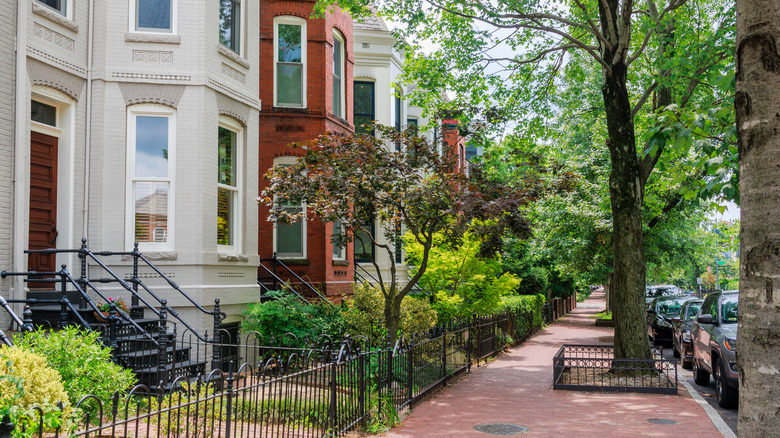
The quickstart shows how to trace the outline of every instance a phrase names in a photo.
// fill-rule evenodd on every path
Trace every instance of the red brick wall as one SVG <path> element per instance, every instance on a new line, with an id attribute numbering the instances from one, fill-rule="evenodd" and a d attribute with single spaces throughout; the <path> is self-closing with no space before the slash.
<path id="1" fill-rule="evenodd" d="M 352 112 L 353 72 L 354 60 L 352 22 L 349 14 L 339 11 L 318 19 L 310 19 L 315 0 L 279 1 L 260 0 L 260 97 L 263 107 L 260 115 L 259 166 L 262 174 L 273 165 L 274 158 L 285 156 L 297 156 L 297 151 L 287 145 L 293 142 L 309 141 L 326 132 L 354 132 Z M 273 33 L 274 17 L 286 15 L 307 19 L 306 109 L 281 109 L 273 107 L 274 100 L 273 79 L 274 72 Z M 290 266 L 296 273 L 307 281 L 319 285 L 320 290 L 334 296 L 351 293 L 351 286 L 347 283 L 353 280 L 352 249 L 347 247 L 348 266 L 334 266 L 332 259 L 332 245 L 330 239 L 332 227 L 317 220 L 310 220 L 307 224 L 307 263 Z M 339 118 L 332 114 L 333 28 L 339 30 L 345 40 L 345 119 Z M 259 206 L 259 244 L 258 249 L 261 259 L 271 258 L 273 253 L 273 225 L 267 221 L 268 207 Z M 262 177 L 258 184 L 261 191 L 267 186 L 266 181 Z"/>

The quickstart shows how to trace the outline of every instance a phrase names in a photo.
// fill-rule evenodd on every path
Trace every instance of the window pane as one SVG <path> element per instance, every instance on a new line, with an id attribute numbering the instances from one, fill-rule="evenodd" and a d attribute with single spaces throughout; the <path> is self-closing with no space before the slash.
<path id="1" fill-rule="evenodd" d="M 134 182 L 135 216 L 134 235 L 135 240 L 139 242 L 167 242 L 167 231 L 168 201 L 169 183 L 165 182 Z"/>
<path id="2" fill-rule="evenodd" d="M 411 119 L 407 119 L 407 125 L 410 126 L 417 126 L 418 124 L 418 123 L 417 119 L 413 119 L 409 118 Z"/>
<path id="3" fill-rule="evenodd" d="M 367 232 L 361 230 L 356 233 L 354 243 L 355 261 L 364 262 L 372 262 L 374 255 L 374 247 Z M 363 225 L 373 236 L 374 230 L 374 224 Z"/>
<path id="4" fill-rule="evenodd" d="M 339 245 L 335 240 L 333 243 L 333 259 L 345 259 L 345 248 Z M 334 237 L 339 238 L 342 234 L 342 222 L 338 220 L 333 222 L 333 231 Z"/>
<path id="5" fill-rule="evenodd" d="M 371 133 L 362 126 L 375 120 L 374 107 L 374 82 L 369 82 L 354 81 L 354 101 L 353 105 L 354 113 L 354 121 L 357 134 Z"/>
<path id="6" fill-rule="evenodd" d="M 297 222 L 286 224 L 278 223 L 276 227 L 277 237 L 277 254 L 280 256 L 296 256 L 303 257 L 303 222 L 301 220 Z"/>
<path id="7" fill-rule="evenodd" d="M 342 90 L 341 79 L 338 77 L 334 76 L 333 81 L 333 112 L 335 115 L 343 117 L 342 108 L 341 101 L 342 103 L 341 88 Z"/>
<path id="8" fill-rule="evenodd" d="M 278 57 L 277 61 L 282 62 L 287 62 L 298 63 L 302 62 L 301 25 L 279 24 L 278 27 Z"/>
<path id="9" fill-rule="evenodd" d="M 135 177 L 168 177 L 168 117 L 158 117 L 138 116 L 136 119 L 136 152 Z"/>
<path id="10" fill-rule="evenodd" d="M 219 156 L 218 183 L 231 186 L 236 186 L 235 178 L 236 164 L 236 133 L 223 127 L 219 127 L 218 134 L 218 152 Z"/>
<path id="11" fill-rule="evenodd" d="M 235 0 L 220 0 L 220 18 L 219 22 L 220 36 L 220 43 L 225 46 L 237 52 L 239 51 L 240 23 L 240 6 Z"/>
<path id="12" fill-rule="evenodd" d="M 137 28 L 158 29 L 167 30 L 171 30 L 171 0 L 137 0 Z"/>
<path id="13" fill-rule="evenodd" d="M 334 76 L 341 77 L 342 65 L 342 43 L 339 39 L 334 37 L 333 54 L 333 72 Z"/>
<path id="14" fill-rule="evenodd" d="M 52 106 L 39 102 L 33 100 L 31 103 L 31 120 L 40 123 L 51 126 L 56 127 L 56 108 Z"/>
<path id="15" fill-rule="evenodd" d="M 277 64 L 277 97 L 278 103 L 291 104 L 302 104 L 302 65 L 288 64 Z"/>
<path id="16" fill-rule="evenodd" d="M 219 188 L 218 191 L 218 198 L 217 239 L 219 245 L 234 245 L 233 231 L 234 191 Z"/>
<path id="17" fill-rule="evenodd" d="M 56 10 L 65 16 L 66 12 L 66 0 L 37 0 L 39 3 L 44 4 Z"/>

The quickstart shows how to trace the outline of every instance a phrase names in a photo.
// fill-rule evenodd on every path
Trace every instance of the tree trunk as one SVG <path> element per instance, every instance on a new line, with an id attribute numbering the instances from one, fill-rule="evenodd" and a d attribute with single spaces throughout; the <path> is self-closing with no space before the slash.
<path id="1" fill-rule="evenodd" d="M 611 302 L 615 327 L 615 358 L 650 359 L 651 355 L 645 327 L 645 263 L 642 220 L 641 215 L 644 191 L 636 148 L 632 110 L 626 85 L 627 69 L 623 61 L 613 65 L 610 74 L 606 74 L 602 90 L 605 105 L 612 167 L 609 180 L 613 222 L 613 245 L 614 256 L 613 281 L 611 285 Z"/>
<path id="2" fill-rule="evenodd" d="M 780 54 L 777 49 L 780 42 L 780 3 L 776 0 L 738 0 L 737 5 L 737 37 L 736 120 L 738 133 L 741 188 L 741 237 L 739 327 L 737 344 L 740 377 L 738 436 L 744 437 L 775 436 L 780 429 L 780 299 L 780 167 Z"/>
<path id="3" fill-rule="evenodd" d="M 385 299 L 385 307 L 384 311 L 385 315 L 385 325 L 388 331 L 388 335 L 391 348 L 394 346 L 398 338 L 398 333 L 400 329 L 400 309 L 403 296 L 399 296 L 398 294 L 394 294 Z"/>

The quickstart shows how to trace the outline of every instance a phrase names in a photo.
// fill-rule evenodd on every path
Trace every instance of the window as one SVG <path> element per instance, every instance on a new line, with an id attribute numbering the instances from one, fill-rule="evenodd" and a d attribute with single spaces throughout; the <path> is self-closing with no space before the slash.
<path id="1" fill-rule="evenodd" d="M 45 5 L 63 15 L 63 16 L 67 16 L 67 0 L 36 0 L 37 3 Z"/>
<path id="2" fill-rule="evenodd" d="M 363 225 L 365 231 L 361 230 L 356 232 L 354 241 L 355 261 L 358 262 L 366 262 L 371 263 L 374 259 L 374 245 L 369 235 L 374 237 L 375 231 L 375 227 L 374 223 L 368 223 Z"/>
<path id="3" fill-rule="evenodd" d="M 134 3 L 132 11 L 133 27 L 133 31 L 150 32 L 175 33 L 175 13 L 174 2 L 177 0 L 132 0 Z"/>
<path id="4" fill-rule="evenodd" d="M 148 249 L 171 249 L 173 245 L 171 229 L 173 224 L 173 209 L 175 141 L 175 115 L 173 110 L 156 105 L 140 105 L 131 109 L 128 118 L 128 166 L 129 184 L 127 232 L 128 247 L 135 241 Z"/>
<path id="5" fill-rule="evenodd" d="M 275 43 L 275 96 L 275 106 L 298 107 L 306 107 L 305 95 L 306 73 L 305 69 L 306 61 L 306 20 L 295 17 L 277 17 L 274 23 Z"/>
<path id="6" fill-rule="evenodd" d="M 346 260 L 346 248 L 338 243 L 338 239 L 343 236 L 344 230 L 343 223 L 339 220 L 333 221 L 333 234 L 334 238 L 333 245 L 333 260 Z"/>
<path id="7" fill-rule="evenodd" d="M 415 118 L 407 118 L 407 126 L 418 126 L 418 120 Z"/>
<path id="8" fill-rule="evenodd" d="M 218 129 L 218 143 L 217 147 L 218 157 L 217 198 L 217 244 L 226 250 L 238 251 L 238 236 L 240 215 L 239 211 L 240 205 L 239 174 L 239 160 L 241 132 L 241 126 L 229 119 L 221 117 Z"/>
<path id="9" fill-rule="evenodd" d="M 354 121 L 357 134 L 365 134 L 369 133 L 373 135 L 373 131 L 364 126 L 371 123 L 375 120 L 375 95 L 373 82 L 359 81 L 354 81 Z"/>
<path id="10" fill-rule="evenodd" d="M 394 247 L 395 263 L 399 264 L 403 263 L 403 239 L 402 228 L 400 224 L 398 224 L 395 231 L 394 242 Z"/>
<path id="11" fill-rule="evenodd" d="M 306 222 L 305 217 L 296 222 L 292 223 L 275 223 L 274 244 L 275 251 L 278 258 L 306 258 Z M 292 214 L 303 212 L 305 215 L 305 204 L 287 204 L 283 207 Z M 287 166 L 291 165 L 296 161 L 296 157 L 281 157 L 274 160 L 275 165 Z"/>
<path id="12" fill-rule="evenodd" d="M 57 108 L 53 106 L 35 100 L 31 100 L 31 120 L 48 126 L 57 127 Z"/>
<path id="13" fill-rule="evenodd" d="M 395 115 L 395 124 L 396 132 L 401 132 L 401 119 L 402 115 L 401 102 L 401 98 L 398 94 L 394 97 Z M 396 151 L 401 151 L 401 142 L 397 140 L 395 146 Z M 401 93 L 397 89 L 396 93 Z"/>
<path id="14" fill-rule="evenodd" d="M 240 53 L 241 17 L 241 4 L 240 0 L 220 0 L 219 33 L 219 43 L 237 53 Z"/>
<path id="15" fill-rule="evenodd" d="M 333 114 L 339 117 L 344 117 L 344 39 L 338 31 L 334 30 L 333 35 L 333 79 L 332 83 L 333 87 Z"/>

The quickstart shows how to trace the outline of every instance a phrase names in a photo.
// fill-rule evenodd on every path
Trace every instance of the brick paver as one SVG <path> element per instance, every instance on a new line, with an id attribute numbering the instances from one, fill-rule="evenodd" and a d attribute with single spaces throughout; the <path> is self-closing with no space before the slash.
<path id="1" fill-rule="evenodd" d="M 474 425 L 486 423 L 511 423 L 529 427 L 529 432 L 517 436 L 536 437 L 639 437 L 710 437 L 721 436 L 704 411 L 688 394 L 681 385 L 678 396 L 648 394 L 592 393 L 569 391 L 556 391 L 552 389 L 552 357 L 562 344 L 606 344 L 612 342 L 613 329 L 596 327 L 594 319 L 588 317 L 604 308 L 603 294 L 597 291 L 569 315 L 549 326 L 489 365 L 472 369 L 472 373 L 429 400 L 422 403 L 398 426 L 382 436 L 386 438 L 428 437 L 487 437 L 491 435 L 473 430 Z M 647 419 L 669 419 L 679 422 L 671 425 L 650 424 Z"/>

